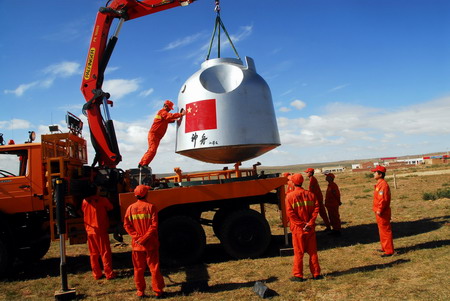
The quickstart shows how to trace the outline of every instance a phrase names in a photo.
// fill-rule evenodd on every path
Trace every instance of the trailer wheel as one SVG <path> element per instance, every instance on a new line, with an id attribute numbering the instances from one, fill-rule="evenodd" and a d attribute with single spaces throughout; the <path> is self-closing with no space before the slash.
<path id="1" fill-rule="evenodd" d="M 196 221 L 192 218 L 187 216 L 174 216 L 162 222 L 159 228 L 161 262 L 165 264 L 174 265 L 185 265 L 193 263 L 199 260 L 202 256 L 206 246 L 206 236 L 203 228 L 200 223 Z"/>
<path id="2" fill-rule="evenodd" d="M 226 252 L 231 256 L 238 259 L 251 258 L 256 258 L 263 254 L 266 250 L 270 243 L 271 237 L 270 227 L 266 219 L 259 213 L 253 210 L 240 210 L 230 214 L 224 222 L 221 233 L 221 241 Z"/>
<path id="3" fill-rule="evenodd" d="M 223 223 L 228 215 L 233 212 L 231 210 L 223 209 L 219 209 L 214 215 L 212 223 L 213 231 L 216 237 L 220 239 L 221 235 L 221 231 L 223 224 Z"/>

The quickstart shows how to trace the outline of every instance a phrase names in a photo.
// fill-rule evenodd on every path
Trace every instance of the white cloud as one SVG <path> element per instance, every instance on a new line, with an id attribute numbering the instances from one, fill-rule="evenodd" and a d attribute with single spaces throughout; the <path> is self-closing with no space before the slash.
<path id="1" fill-rule="evenodd" d="M 102 90 L 111 94 L 111 100 L 117 100 L 125 96 L 138 90 L 139 89 L 139 85 L 141 81 L 140 79 L 133 79 L 129 80 L 125 79 L 110 79 L 112 80 L 108 80 L 104 81 L 102 89 L 104 89 Z"/>
<path id="2" fill-rule="evenodd" d="M 253 25 L 249 25 L 245 26 L 241 26 L 239 32 L 235 34 L 230 35 L 230 37 L 233 43 L 236 43 L 240 41 L 244 40 L 250 36 L 252 34 L 253 30 Z"/>
<path id="3" fill-rule="evenodd" d="M 286 107 L 284 107 L 284 106 L 280 108 L 279 111 L 284 112 L 289 112 L 292 110 L 290 108 Z"/>
<path id="4" fill-rule="evenodd" d="M 306 103 L 300 100 L 295 100 L 291 102 L 290 105 L 296 109 L 299 110 L 304 109 L 302 108 L 306 107 Z"/>
<path id="5" fill-rule="evenodd" d="M 24 84 L 19 85 L 16 89 L 12 90 L 4 90 L 4 93 L 7 94 L 14 94 L 18 97 L 22 96 L 26 91 L 30 89 L 39 84 L 38 80 L 37 82 L 36 80 L 35 82 Z"/>
<path id="6" fill-rule="evenodd" d="M 450 97 L 449 97 L 403 108 L 390 112 L 385 109 L 338 103 L 333 103 L 325 107 L 324 114 L 320 116 L 312 115 L 306 118 L 291 119 L 287 118 L 279 118 L 278 122 L 282 143 L 285 144 L 317 146 L 321 145 L 325 147 L 338 144 L 365 144 L 377 141 L 388 143 L 396 143 L 401 138 L 408 136 L 413 138 L 417 135 L 433 136 L 450 134 Z"/>
<path id="7" fill-rule="evenodd" d="M 21 119 L 11 119 L 13 120 L 5 121 L 0 121 L 0 129 L 12 130 L 23 129 L 29 129 L 31 128 L 31 124 L 29 121 Z"/>
<path id="8" fill-rule="evenodd" d="M 75 62 L 69 62 L 65 61 L 60 63 L 51 65 L 47 67 L 43 70 L 43 74 L 50 76 L 44 79 L 35 81 L 31 83 L 25 84 L 20 84 L 16 89 L 12 90 L 4 90 L 4 94 L 14 94 L 18 97 L 20 97 L 26 93 L 29 90 L 36 87 L 46 88 L 50 88 L 53 84 L 56 78 L 64 78 L 69 77 L 76 74 L 81 74 L 80 64 Z"/>
<path id="9" fill-rule="evenodd" d="M 119 70 L 121 68 L 119 67 L 107 67 L 105 71 L 105 74 L 110 74 L 114 72 L 115 71 Z"/>
<path id="10" fill-rule="evenodd" d="M 281 96 L 285 96 L 293 92 L 295 90 L 292 89 L 290 89 L 286 91 L 281 94 Z"/>
<path id="11" fill-rule="evenodd" d="M 49 74 L 53 75 L 57 77 L 68 77 L 77 74 L 81 74 L 80 64 L 75 62 L 71 62 L 65 61 L 60 63 L 51 65 L 45 68 L 44 70 L 44 74 Z"/>
<path id="12" fill-rule="evenodd" d="M 202 33 L 196 33 L 198 34 L 191 35 L 175 41 L 171 42 L 166 46 L 162 49 L 162 51 L 171 50 L 176 48 L 183 47 L 187 45 L 191 44 L 200 39 L 203 35 Z"/>
<path id="13" fill-rule="evenodd" d="M 146 97 L 154 92 L 154 90 L 155 89 L 151 88 L 140 92 L 139 95 L 139 96 Z"/>
<path id="14" fill-rule="evenodd" d="M 343 89 L 350 85 L 351 84 L 345 84 L 341 85 L 331 88 L 328 92 L 332 92 Z"/>

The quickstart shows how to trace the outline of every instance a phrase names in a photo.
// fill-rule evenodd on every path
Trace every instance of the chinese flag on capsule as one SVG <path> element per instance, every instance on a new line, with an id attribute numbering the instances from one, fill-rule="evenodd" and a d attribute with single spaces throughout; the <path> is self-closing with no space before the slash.
<path id="1" fill-rule="evenodd" d="M 185 133 L 203 130 L 217 129 L 216 104 L 216 99 L 210 99 L 206 100 L 203 100 L 190 103 L 186 105 L 185 128 Z"/>

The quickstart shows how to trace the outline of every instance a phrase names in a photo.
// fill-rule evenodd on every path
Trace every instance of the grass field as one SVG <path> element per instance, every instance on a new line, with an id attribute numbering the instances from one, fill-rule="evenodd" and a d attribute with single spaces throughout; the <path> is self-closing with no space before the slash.
<path id="1" fill-rule="evenodd" d="M 312 280 L 306 264 L 305 269 L 306 283 L 290 283 L 292 256 L 279 257 L 279 249 L 284 247 L 283 229 L 280 224 L 277 206 L 268 207 L 266 214 L 272 229 L 273 239 L 270 248 L 262 259 L 233 260 L 226 255 L 209 228 L 205 228 L 208 238 L 208 245 L 203 263 L 181 268 L 162 268 L 169 300 L 261 300 L 252 290 L 256 281 L 262 281 L 277 294 L 272 300 L 450 300 L 450 198 L 439 198 L 432 200 L 424 200 L 424 195 L 450 189 L 450 166 L 424 167 L 396 171 L 396 190 L 392 173 L 388 170 L 388 181 L 391 187 L 392 199 L 394 243 L 397 253 L 394 257 L 382 258 L 374 251 L 379 248 L 378 232 L 371 206 L 374 181 L 368 174 L 347 172 L 336 175 L 336 182 L 341 190 L 343 204 L 340 209 L 344 235 L 338 238 L 329 236 L 322 232 L 324 228 L 318 217 L 317 236 L 320 263 L 324 280 Z M 136 300 L 130 249 L 129 245 L 117 244 L 112 240 L 113 264 L 120 276 L 113 280 L 93 280 L 90 270 L 87 245 L 67 246 L 69 287 L 75 289 L 79 300 Z M 54 293 L 62 287 L 59 272 L 59 243 L 53 243 L 49 252 L 40 262 L 27 266 L 17 265 L 13 275 L 0 283 L 0 300 L 48 300 L 54 298 Z M 317 175 L 323 192 L 327 188 L 323 176 Z M 129 242 L 129 238 L 125 236 L 125 242 Z"/>

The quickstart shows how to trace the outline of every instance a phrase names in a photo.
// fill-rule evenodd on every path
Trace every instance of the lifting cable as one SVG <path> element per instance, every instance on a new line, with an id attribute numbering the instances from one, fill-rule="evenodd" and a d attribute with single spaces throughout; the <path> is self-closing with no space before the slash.
<path id="1" fill-rule="evenodd" d="M 240 59 L 239 55 L 227 31 L 221 19 L 220 14 L 220 2 L 221 1 L 217 0 L 215 2 L 215 6 L 214 10 L 216 13 L 216 17 L 215 24 L 208 52 L 206 59 L 207 60 L 209 60 L 210 55 L 213 43 L 215 38 L 216 32 L 217 30 L 218 34 L 217 36 L 218 38 L 218 42 L 217 46 L 218 52 L 218 58 L 220 58 L 220 42 L 221 28 L 222 28 L 224 32 L 238 59 Z"/>

